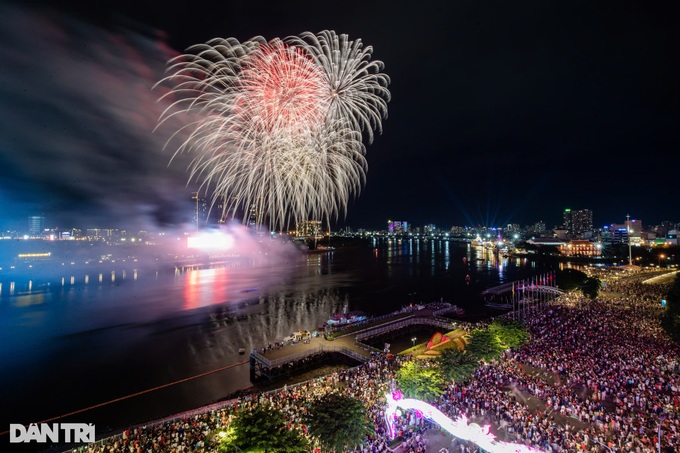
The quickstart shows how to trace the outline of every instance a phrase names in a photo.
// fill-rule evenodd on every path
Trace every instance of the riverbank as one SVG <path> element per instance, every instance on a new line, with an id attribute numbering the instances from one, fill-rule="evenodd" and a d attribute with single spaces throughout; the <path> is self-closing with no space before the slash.
<path id="1" fill-rule="evenodd" d="M 587 303 L 569 295 L 528 320 L 533 339 L 527 346 L 507 354 L 499 361 L 481 366 L 469 383 L 447 386 L 447 394 L 437 402 L 439 409 L 454 417 L 462 413 L 474 420 L 492 424 L 498 437 L 558 452 L 591 451 L 599 442 L 619 451 L 638 449 L 643 452 L 653 452 L 658 417 L 663 414 L 664 425 L 662 447 L 678 444 L 680 423 L 677 412 L 680 408 L 680 394 L 678 390 L 679 346 L 668 342 L 658 326 L 658 308 L 642 299 L 630 300 L 635 294 L 619 283 L 617 290 L 626 293 L 628 299 L 606 298 L 599 302 Z M 298 386 L 235 401 L 229 406 L 195 417 L 201 431 L 225 429 L 226 413 L 275 397 L 294 419 L 313 395 L 339 387 L 365 401 L 372 416 L 381 412 L 380 394 L 385 391 L 402 359 L 390 363 L 383 356 L 368 364 L 351 370 L 337 372 Z M 162 426 L 148 426 L 135 437 L 145 441 L 155 438 L 154 432 L 176 429 L 176 424 Z M 425 426 L 420 422 L 412 426 L 407 413 L 401 422 L 413 439 Z M 200 434 L 202 445 L 190 451 L 209 451 L 210 439 Z M 387 446 L 383 430 L 373 445 Z M 653 366 L 637 367 L 641 362 L 657 364 Z M 375 418 L 376 427 L 384 426 L 380 418 Z M 93 446 L 85 451 L 102 451 Z"/>

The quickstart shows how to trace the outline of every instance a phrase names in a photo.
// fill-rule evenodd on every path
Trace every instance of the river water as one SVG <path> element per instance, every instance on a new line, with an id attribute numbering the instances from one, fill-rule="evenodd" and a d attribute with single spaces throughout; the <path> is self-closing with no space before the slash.
<path id="1" fill-rule="evenodd" d="M 547 271 L 526 259 L 502 258 L 465 242 L 380 239 L 365 245 L 321 253 L 297 254 L 255 266 L 228 262 L 201 269 L 162 270 L 123 265 L 112 271 L 79 270 L 54 274 L 43 280 L 35 276 L 29 281 L 0 281 L 0 400 L 3 408 L 1 426 L 50 420 L 94 423 L 99 434 L 215 402 L 238 390 L 251 386 L 248 365 L 235 365 L 248 359 L 248 355 L 239 355 L 239 347 L 247 351 L 278 341 L 297 329 L 314 330 L 332 314 L 348 309 L 379 315 L 395 311 L 410 303 L 425 303 L 442 300 L 462 306 L 469 314 L 484 312 L 478 294 L 485 288 Z M 195 379 L 188 378 L 232 365 L 236 366 Z"/>

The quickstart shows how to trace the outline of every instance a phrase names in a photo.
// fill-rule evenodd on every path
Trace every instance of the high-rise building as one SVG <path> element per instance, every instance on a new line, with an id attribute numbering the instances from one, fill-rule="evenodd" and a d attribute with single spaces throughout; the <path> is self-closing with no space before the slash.
<path id="1" fill-rule="evenodd" d="M 210 213 L 210 204 L 209 200 L 205 198 L 200 196 L 199 192 L 194 192 L 192 195 L 192 199 L 194 202 L 194 208 L 193 223 L 198 230 L 204 227 L 208 224 L 208 217 Z"/>
<path id="2" fill-rule="evenodd" d="M 28 216 L 28 234 L 33 237 L 40 237 L 44 229 L 45 217 L 41 216 Z"/>
<path id="3" fill-rule="evenodd" d="M 437 232 L 437 230 L 436 225 L 432 224 L 430 224 L 424 226 L 424 230 L 425 234 L 433 234 Z"/>
<path id="4" fill-rule="evenodd" d="M 542 221 L 537 221 L 533 226 L 533 231 L 538 234 L 542 234 L 546 232 L 546 226 L 544 222 Z"/>
<path id="5" fill-rule="evenodd" d="M 252 228 L 256 228 L 262 224 L 262 215 L 260 211 L 254 203 L 249 209 L 247 221 L 247 225 Z"/>
<path id="6" fill-rule="evenodd" d="M 408 232 L 408 222 L 402 221 L 396 221 L 388 220 L 388 231 L 389 233 L 398 234 L 404 234 Z"/>
<path id="7" fill-rule="evenodd" d="M 296 225 L 296 236 L 299 238 L 314 239 L 312 238 L 320 239 L 323 237 L 322 222 L 318 220 L 310 220 L 301 222 Z"/>
<path id="8" fill-rule="evenodd" d="M 593 231 L 593 218 L 592 211 L 588 209 L 573 210 L 569 209 L 565 209 L 563 216 L 563 227 L 567 232 L 569 234 L 577 236 L 581 236 L 585 234 Z"/>

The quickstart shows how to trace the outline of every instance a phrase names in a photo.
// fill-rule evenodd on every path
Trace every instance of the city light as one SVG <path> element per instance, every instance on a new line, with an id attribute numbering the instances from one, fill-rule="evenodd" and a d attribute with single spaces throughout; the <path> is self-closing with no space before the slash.
<path id="1" fill-rule="evenodd" d="M 211 232 L 201 233 L 197 235 L 188 237 L 187 242 L 188 248 L 193 249 L 207 250 L 230 249 L 233 245 L 233 239 L 231 235 L 215 231 L 217 232 Z"/>

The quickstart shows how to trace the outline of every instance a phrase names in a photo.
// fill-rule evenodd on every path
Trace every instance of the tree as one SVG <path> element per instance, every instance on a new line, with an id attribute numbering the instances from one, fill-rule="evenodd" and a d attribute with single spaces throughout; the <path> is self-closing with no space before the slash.
<path id="1" fill-rule="evenodd" d="M 329 393 L 316 400 L 310 405 L 307 420 L 309 433 L 318 439 L 323 447 L 336 452 L 342 452 L 345 447 L 355 448 L 362 444 L 366 437 L 376 431 L 369 420 L 365 406 L 362 402 L 354 398 L 335 393 Z"/>
<path id="2" fill-rule="evenodd" d="M 479 362 L 470 354 L 455 348 L 441 350 L 441 355 L 436 358 L 441 374 L 446 379 L 455 382 L 463 382 L 467 380 L 473 375 L 479 364 Z"/>
<path id="3" fill-rule="evenodd" d="M 428 366 L 420 361 L 410 361 L 403 364 L 397 372 L 396 378 L 399 388 L 406 397 L 419 399 L 427 401 L 432 401 L 444 393 L 443 387 L 445 383 L 442 375 L 437 367 L 432 366 Z"/>
<path id="4" fill-rule="evenodd" d="M 591 300 L 596 300 L 598 295 L 601 287 L 601 281 L 597 278 L 592 277 L 586 278 L 581 287 L 582 293 Z"/>
<path id="5" fill-rule="evenodd" d="M 576 289 L 580 289 L 584 295 L 592 300 L 597 298 L 601 285 L 601 281 L 598 279 L 593 277 L 589 277 L 583 272 L 573 269 L 565 269 L 556 272 L 557 284 L 559 288 L 566 291 L 570 291 Z"/>
<path id="6" fill-rule="evenodd" d="M 528 341 L 529 335 L 527 328 L 522 322 L 503 318 L 495 321 L 490 324 L 489 329 L 496 337 L 498 341 L 501 351 L 510 348 L 517 348 Z"/>
<path id="7" fill-rule="evenodd" d="M 586 274 L 582 272 L 575 269 L 567 268 L 569 269 L 565 269 L 556 271 L 556 280 L 557 286 L 561 289 L 565 291 L 570 291 L 578 288 L 583 285 L 587 278 L 588 278 Z"/>
<path id="8" fill-rule="evenodd" d="M 248 409 L 243 409 L 236 414 L 229 427 L 229 431 L 221 442 L 219 447 L 220 451 L 227 452 L 235 446 L 243 452 L 264 453 L 272 452 L 291 453 L 305 453 L 309 451 L 308 443 L 296 428 L 289 429 L 286 425 L 283 414 L 278 410 L 271 407 L 258 405 Z"/>
<path id="9" fill-rule="evenodd" d="M 491 329 L 488 328 L 484 329 L 477 329 L 472 332 L 469 345 L 466 348 L 466 352 L 471 355 L 474 359 L 488 361 L 499 357 L 504 349 L 501 344 L 496 334 Z"/>

